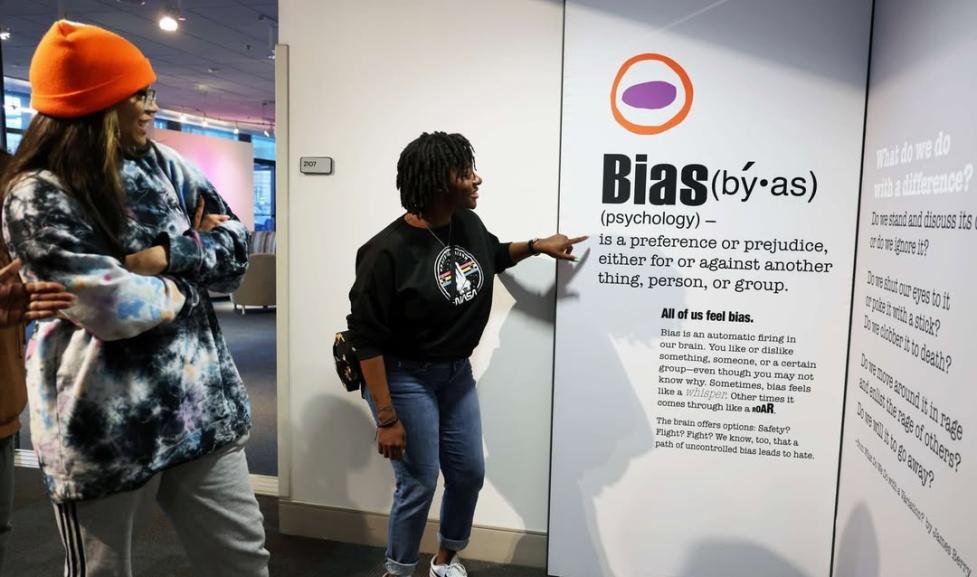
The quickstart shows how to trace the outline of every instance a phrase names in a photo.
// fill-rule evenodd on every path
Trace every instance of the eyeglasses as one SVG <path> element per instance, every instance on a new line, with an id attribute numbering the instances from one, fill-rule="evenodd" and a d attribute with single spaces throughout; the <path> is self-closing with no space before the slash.
<path id="1" fill-rule="evenodd" d="M 157 102 L 156 97 L 156 93 L 155 89 L 148 88 L 143 90 L 136 92 L 134 96 L 141 98 L 141 104 L 145 107 L 155 106 Z"/>

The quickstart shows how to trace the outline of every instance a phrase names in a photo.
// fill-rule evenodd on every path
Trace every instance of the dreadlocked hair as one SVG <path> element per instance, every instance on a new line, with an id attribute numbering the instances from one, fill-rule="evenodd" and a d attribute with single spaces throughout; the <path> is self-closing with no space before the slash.
<path id="1" fill-rule="evenodd" d="M 461 134 L 449 134 L 439 131 L 431 133 L 423 133 L 404 148 L 398 160 L 396 185 L 400 192 L 402 206 L 410 213 L 421 215 L 434 205 L 441 196 L 448 192 L 453 177 L 475 169 L 473 148 L 468 140 Z"/>

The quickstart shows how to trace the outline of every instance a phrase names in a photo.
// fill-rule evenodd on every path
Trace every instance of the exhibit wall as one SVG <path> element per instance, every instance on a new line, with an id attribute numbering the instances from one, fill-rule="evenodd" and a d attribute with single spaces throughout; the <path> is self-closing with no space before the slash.
<path id="1" fill-rule="evenodd" d="M 830 567 L 855 240 L 871 10 L 870 1 L 784 2 L 780 0 L 613 2 L 569 0 L 566 9 L 560 228 L 594 235 L 580 264 L 558 269 L 563 298 L 558 299 L 548 572 L 563 577 L 827 577 Z"/>
<path id="2" fill-rule="evenodd" d="M 336 376 L 330 349 L 335 332 L 345 328 L 357 248 L 403 212 L 395 182 L 398 153 L 423 131 L 461 132 L 472 141 L 482 178 L 478 212 L 489 229 L 503 240 L 522 240 L 550 234 L 556 230 L 561 77 L 562 3 L 545 0 L 504 0 L 488 2 L 436 0 L 410 2 L 289 0 L 280 4 L 280 41 L 288 46 L 289 227 L 279 233 L 289 236 L 288 379 L 289 446 L 281 448 L 290 464 L 288 499 L 282 515 L 282 531 L 348 539 L 369 530 L 381 542 L 386 539 L 382 518 L 347 514 L 340 523 L 317 514 L 330 510 L 384 515 L 388 512 L 394 483 L 389 463 L 376 453 L 374 423 L 360 395 L 345 392 Z M 539 534 L 546 530 L 549 457 L 555 267 L 552 260 L 539 258 L 522 263 L 497 282 L 492 317 L 473 359 L 483 416 L 487 477 L 476 515 L 477 526 Z M 304 156 L 330 156 L 335 161 L 332 175 L 300 174 L 299 159 Z M 516 551 L 506 558 L 525 559 Z"/>
<path id="3" fill-rule="evenodd" d="M 970 576 L 977 567 L 977 542 L 972 525 L 977 515 L 977 503 L 971 493 L 977 485 L 977 445 L 972 428 L 977 421 L 977 371 L 972 354 L 977 305 L 974 301 L 971 272 L 977 208 L 972 188 L 977 145 L 973 99 L 977 78 L 973 63 L 977 48 L 977 4 L 967 0 L 877 0 L 875 10 L 858 243 L 835 559 L 836 577 Z"/>
<path id="4" fill-rule="evenodd" d="M 482 408 L 487 470 L 470 557 L 542 565 L 555 577 L 881 577 L 970 575 L 977 553 L 968 523 L 977 513 L 965 490 L 973 485 L 974 370 L 966 359 L 967 333 L 977 311 L 968 299 L 967 253 L 977 205 L 970 196 L 977 142 L 968 100 L 977 79 L 969 63 L 977 50 L 977 6 L 964 0 L 792 0 L 537 0 L 388 2 L 291 0 L 280 4 L 280 41 L 289 47 L 279 97 L 286 100 L 286 198 L 288 250 L 284 401 L 282 532 L 381 544 L 393 486 L 389 464 L 376 454 L 373 422 L 361 397 L 342 391 L 329 352 L 334 333 L 344 328 L 357 248 L 402 213 L 394 183 L 398 152 L 422 131 L 463 132 L 474 144 L 481 185 L 478 213 L 502 240 L 525 240 L 554 232 L 588 236 L 573 263 L 531 258 L 498 278 L 492 317 L 473 359 Z M 331 156 L 333 174 L 302 174 L 301 158 Z M 484 550 L 486 532 L 510 534 L 507 550 Z"/>

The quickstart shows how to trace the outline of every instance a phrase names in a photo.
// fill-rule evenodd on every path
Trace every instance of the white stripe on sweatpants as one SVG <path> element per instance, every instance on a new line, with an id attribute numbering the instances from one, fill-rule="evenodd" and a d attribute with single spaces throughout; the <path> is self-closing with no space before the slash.
<path id="1" fill-rule="evenodd" d="M 64 577 L 86 577 L 85 553 L 76 511 L 75 503 L 56 504 L 57 516 L 56 514 L 57 523 L 66 552 L 65 566 Z"/>

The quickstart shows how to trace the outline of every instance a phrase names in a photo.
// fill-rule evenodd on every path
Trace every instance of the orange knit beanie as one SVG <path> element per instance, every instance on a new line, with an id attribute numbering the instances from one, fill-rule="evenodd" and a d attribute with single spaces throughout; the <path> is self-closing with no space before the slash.
<path id="1" fill-rule="evenodd" d="M 149 61 L 136 46 L 120 36 L 98 27 L 60 20 L 55 22 L 41 40 L 32 58 L 29 75 L 32 92 L 31 106 L 40 113 L 55 117 L 78 117 L 101 111 L 123 100 L 154 82 L 156 76 Z"/>

